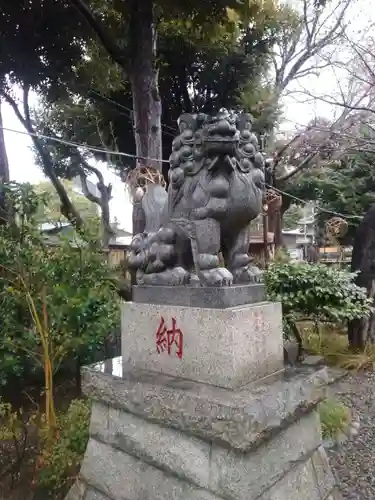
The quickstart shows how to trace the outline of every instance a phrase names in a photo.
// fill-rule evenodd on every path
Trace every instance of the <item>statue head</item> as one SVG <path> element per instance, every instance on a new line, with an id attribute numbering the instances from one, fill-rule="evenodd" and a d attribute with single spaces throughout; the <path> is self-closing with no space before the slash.
<path id="1" fill-rule="evenodd" d="M 253 117 L 248 113 L 236 113 L 223 108 L 213 115 L 209 115 L 202 113 L 181 115 L 178 121 L 179 134 L 172 143 L 172 153 L 170 157 L 171 169 L 179 170 L 170 174 L 180 182 L 185 175 L 193 175 L 204 166 L 210 168 L 214 165 L 226 164 L 228 168 L 237 168 L 243 172 L 248 172 L 253 167 L 262 169 L 264 164 L 263 157 L 258 151 L 258 140 L 252 131 Z"/>

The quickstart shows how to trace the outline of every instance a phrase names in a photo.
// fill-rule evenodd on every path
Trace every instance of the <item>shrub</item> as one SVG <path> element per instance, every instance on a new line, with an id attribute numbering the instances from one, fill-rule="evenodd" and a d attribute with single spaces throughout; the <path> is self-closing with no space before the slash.
<path id="1" fill-rule="evenodd" d="M 111 270 L 94 238 L 85 234 L 75 235 L 73 242 L 61 240 L 60 244 L 53 247 L 47 245 L 34 223 L 32 214 L 35 207 L 32 196 L 22 190 L 13 192 L 12 207 L 17 212 L 14 223 L 0 227 L 0 298 L 1 302 L 0 365 L 0 385 L 5 385 L 11 377 L 27 378 L 32 373 L 45 371 L 47 357 L 53 373 L 67 360 L 79 359 L 83 362 L 89 362 L 95 352 L 102 348 L 106 338 L 119 324 L 118 298 Z"/>
<path id="2" fill-rule="evenodd" d="M 46 415 L 37 411 L 22 412 L 22 410 L 15 411 L 10 404 L 0 401 L 0 476 L 3 481 L 1 485 L 5 494 L 4 488 L 11 490 L 22 477 L 22 488 L 26 487 L 25 480 L 30 482 L 30 486 L 38 498 L 64 498 L 64 495 L 73 482 L 80 467 L 87 445 L 89 434 L 89 426 L 91 405 L 88 400 L 77 399 L 72 401 L 66 411 L 58 413 L 56 439 L 51 442 L 46 422 Z"/>
<path id="3" fill-rule="evenodd" d="M 271 300 L 281 301 L 284 315 L 291 319 L 296 317 L 312 319 L 316 321 L 325 321 L 335 323 L 342 323 L 349 320 L 371 315 L 371 300 L 367 298 L 366 290 L 356 285 L 354 281 L 356 274 L 332 268 L 323 264 L 290 263 L 276 264 L 271 265 L 266 273 L 266 283 L 268 295 Z"/>
<path id="4" fill-rule="evenodd" d="M 35 484 L 37 488 L 47 492 L 52 496 L 55 492 L 67 489 L 73 481 L 78 471 L 85 452 L 89 435 L 90 405 L 87 400 L 73 400 L 70 405 L 66 413 L 63 413 L 58 416 L 58 422 L 59 438 L 51 445 L 46 436 L 41 435 L 41 451 L 38 461 L 38 468 L 35 480 Z"/>
<path id="5" fill-rule="evenodd" d="M 0 397 L 0 479 L 7 477 L 12 482 L 14 482 L 19 473 L 26 452 L 28 441 L 29 426 L 33 423 L 32 419 L 25 422 L 22 410 L 17 411 L 13 409 L 11 404 L 3 401 Z"/>

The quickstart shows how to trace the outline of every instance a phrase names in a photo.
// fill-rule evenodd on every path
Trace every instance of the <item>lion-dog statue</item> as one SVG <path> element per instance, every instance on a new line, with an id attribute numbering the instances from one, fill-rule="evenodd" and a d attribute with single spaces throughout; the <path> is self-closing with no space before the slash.
<path id="1" fill-rule="evenodd" d="M 202 114 L 184 114 L 178 119 L 179 134 L 173 141 L 170 163 L 168 192 L 158 184 L 149 184 L 139 197 L 143 221 L 143 231 L 133 237 L 128 263 L 130 267 L 136 270 L 136 280 L 138 284 L 157 285 L 226 286 L 234 284 L 256 283 L 262 281 L 262 272 L 251 261 L 249 254 L 249 223 L 258 216 L 262 209 L 262 201 L 264 190 L 264 157 L 258 150 L 258 141 L 252 130 L 252 116 L 246 113 L 237 114 L 221 109 L 215 117 Z M 220 265 L 220 251 L 226 267 Z"/>

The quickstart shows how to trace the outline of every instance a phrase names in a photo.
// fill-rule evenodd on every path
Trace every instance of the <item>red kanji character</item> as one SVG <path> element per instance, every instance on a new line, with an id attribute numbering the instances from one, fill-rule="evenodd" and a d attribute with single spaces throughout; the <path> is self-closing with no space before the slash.
<path id="1" fill-rule="evenodd" d="M 167 329 L 164 318 L 162 316 L 161 319 L 158 329 L 156 333 L 156 341 L 157 351 L 159 354 L 165 350 L 167 348 L 168 350 L 168 344 Z"/>
<path id="2" fill-rule="evenodd" d="M 182 331 L 178 328 L 176 328 L 176 319 L 172 317 L 172 328 L 170 329 L 167 328 L 165 321 L 162 316 L 158 329 L 156 333 L 156 343 L 157 351 L 159 354 L 167 350 L 168 354 L 171 355 L 171 347 L 175 344 L 177 348 L 176 354 L 181 360 L 183 353 L 183 335 Z"/>
<path id="3" fill-rule="evenodd" d="M 181 330 L 182 329 L 176 328 L 176 319 L 172 317 L 172 329 L 171 329 L 167 331 L 168 339 L 168 351 L 170 355 L 170 348 L 174 343 L 177 347 L 177 353 L 176 351 L 177 356 L 181 359 L 183 354 L 183 334 Z"/>

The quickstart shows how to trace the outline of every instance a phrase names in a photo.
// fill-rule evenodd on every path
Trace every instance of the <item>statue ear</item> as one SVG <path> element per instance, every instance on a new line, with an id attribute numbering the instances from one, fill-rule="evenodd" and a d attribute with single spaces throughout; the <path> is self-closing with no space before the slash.
<path id="1" fill-rule="evenodd" d="M 241 113 L 237 115 L 237 121 L 236 119 L 237 128 L 240 130 L 248 129 L 251 130 L 254 119 L 252 115 L 249 113 Z"/>
<path id="2" fill-rule="evenodd" d="M 180 133 L 186 128 L 190 128 L 193 132 L 197 130 L 197 115 L 195 114 L 184 113 L 178 118 L 177 122 L 180 132 Z"/>
<path id="3" fill-rule="evenodd" d="M 206 122 L 208 115 L 207 115 L 203 113 L 200 113 L 196 115 L 196 128 L 198 129 Z"/>

